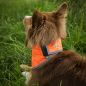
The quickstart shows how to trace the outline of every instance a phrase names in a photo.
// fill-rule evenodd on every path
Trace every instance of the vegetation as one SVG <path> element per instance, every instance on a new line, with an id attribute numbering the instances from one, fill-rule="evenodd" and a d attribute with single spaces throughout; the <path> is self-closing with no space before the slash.
<path id="1" fill-rule="evenodd" d="M 25 37 L 23 23 L 22 25 L 22 21 L 25 15 L 32 15 L 32 11 L 33 13 L 34 9 L 38 9 L 42 11 L 51 11 L 57 9 L 57 7 L 65 0 L 0 0 L 0 86 L 24 86 L 24 79 L 21 74 L 19 66 L 22 63 L 27 63 L 25 64 L 32 62 L 30 61 L 31 55 L 31 49 L 25 47 L 24 42 Z M 65 50 L 71 49 L 76 51 L 82 54 L 85 54 L 86 52 L 86 19 L 85 14 L 86 16 L 86 0 L 67 0 L 67 2 L 69 6 L 69 10 L 67 20 L 68 20 L 67 25 L 67 31 L 68 35 L 66 39 L 63 42 L 64 51 Z"/>

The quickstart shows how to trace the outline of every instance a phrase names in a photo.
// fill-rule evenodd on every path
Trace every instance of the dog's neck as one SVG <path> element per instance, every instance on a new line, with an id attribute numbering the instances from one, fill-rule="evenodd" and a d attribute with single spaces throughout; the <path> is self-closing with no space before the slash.
<path id="1" fill-rule="evenodd" d="M 52 57 L 54 55 L 62 51 L 63 51 L 61 40 L 60 38 L 55 41 L 52 41 L 49 45 L 45 46 L 41 46 L 43 47 L 37 45 L 33 45 L 32 50 L 32 65 L 33 67 L 38 65 L 46 60 L 46 58 Z"/>
<path id="2" fill-rule="evenodd" d="M 46 46 L 41 46 L 41 48 L 43 56 L 45 56 L 46 59 L 48 59 L 52 57 L 60 52 L 64 51 L 62 50 L 63 49 L 59 50 L 52 52 L 48 52 L 48 47 Z"/>

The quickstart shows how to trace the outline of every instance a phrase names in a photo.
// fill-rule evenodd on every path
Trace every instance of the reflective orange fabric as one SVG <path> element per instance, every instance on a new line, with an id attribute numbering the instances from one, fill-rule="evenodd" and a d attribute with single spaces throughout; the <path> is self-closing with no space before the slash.
<path id="1" fill-rule="evenodd" d="M 46 60 L 47 59 L 43 56 L 40 46 L 36 45 L 35 44 L 32 48 L 32 67 L 36 66 L 42 62 Z M 61 50 L 63 50 L 62 45 L 60 37 L 58 40 L 54 41 L 53 41 L 47 46 L 48 50 L 48 52 L 53 52 Z"/>

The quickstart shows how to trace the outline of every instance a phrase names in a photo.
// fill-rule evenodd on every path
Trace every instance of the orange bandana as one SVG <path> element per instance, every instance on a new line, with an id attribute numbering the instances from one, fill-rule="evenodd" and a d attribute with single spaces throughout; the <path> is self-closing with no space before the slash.
<path id="1" fill-rule="evenodd" d="M 36 45 L 35 44 L 32 48 L 32 67 L 36 66 L 42 62 L 46 60 L 45 55 L 44 57 L 41 49 L 40 46 Z M 58 40 L 54 41 L 51 42 L 47 47 L 49 54 L 51 54 L 55 52 L 57 52 L 63 50 L 62 45 L 60 37 Z"/>

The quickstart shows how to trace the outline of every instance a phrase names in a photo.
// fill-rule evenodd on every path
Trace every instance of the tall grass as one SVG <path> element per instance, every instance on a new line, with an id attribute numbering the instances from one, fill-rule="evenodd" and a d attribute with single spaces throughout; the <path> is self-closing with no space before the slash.
<path id="1" fill-rule="evenodd" d="M 31 49 L 26 48 L 24 45 L 24 41 L 25 37 L 23 24 L 22 23 L 22 19 L 23 19 L 25 15 L 32 15 L 32 11 L 33 13 L 34 9 L 37 9 L 41 11 L 50 11 L 54 10 L 59 6 L 57 5 L 61 4 L 64 0 L 29 0 L 0 0 L 0 86 L 24 86 L 24 79 L 21 74 L 19 66 L 22 63 L 29 63 L 30 65 L 31 59 Z M 86 16 L 86 9 L 85 11 L 86 5 L 86 1 L 84 0 L 78 0 L 78 3 L 77 0 L 67 0 L 69 7 L 69 14 L 67 20 L 68 20 L 67 25 L 67 31 L 68 35 L 66 39 L 63 42 L 63 46 L 65 50 L 70 49 L 74 50 L 81 53 L 81 54 L 85 54 L 86 52 L 86 19 L 85 14 Z"/>

